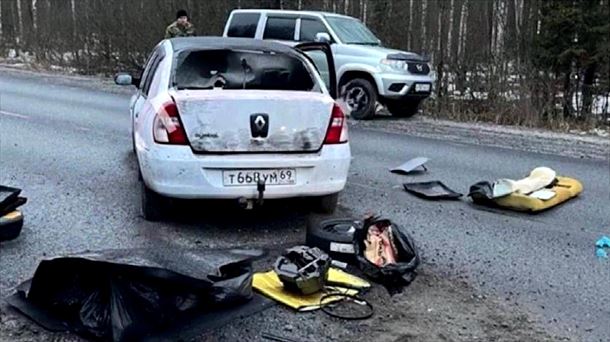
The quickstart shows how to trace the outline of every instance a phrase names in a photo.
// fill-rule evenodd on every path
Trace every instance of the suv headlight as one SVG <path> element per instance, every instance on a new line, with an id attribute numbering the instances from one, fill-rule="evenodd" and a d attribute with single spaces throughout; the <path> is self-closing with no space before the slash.
<path id="1" fill-rule="evenodd" d="M 379 62 L 383 69 L 387 71 L 401 71 L 403 72 L 408 70 L 408 66 L 407 62 L 402 60 L 388 59 L 383 59 Z"/>

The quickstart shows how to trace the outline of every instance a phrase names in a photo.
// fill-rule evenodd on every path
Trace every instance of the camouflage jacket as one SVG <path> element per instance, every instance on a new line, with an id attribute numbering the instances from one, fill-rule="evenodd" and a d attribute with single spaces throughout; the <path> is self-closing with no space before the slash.
<path id="1" fill-rule="evenodd" d="M 193 25 L 189 22 L 186 26 L 181 26 L 176 23 L 178 22 L 173 22 L 173 23 L 169 25 L 166 29 L 165 34 L 165 38 L 181 37 L 194 36 L 195 34 L 195 29 Z"/>

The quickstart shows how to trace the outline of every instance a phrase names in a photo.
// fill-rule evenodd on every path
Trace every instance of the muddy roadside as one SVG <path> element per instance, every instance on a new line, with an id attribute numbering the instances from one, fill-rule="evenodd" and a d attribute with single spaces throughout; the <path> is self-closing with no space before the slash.
<path id="1" fill-rule="evenodd" d="M 349 321 L 333 318 L 320 311 L 298 313 L 278 305 L 252 316 L 239 319 L 219 328 L 197 334 L 190 333 L 185 336 L 185 341 L 266 341 L 263 335 L 268 334 L 285 338 L 289 341 L 351 341 L 365 337 L 379 341 L 572 341 L 574 337 L 553 335 L 542 329 L 542 319 L 524 311 L 514 304 L 495 297 L 481 296 L 464 281 L 450 278 L 437 272 L 432 265 L 424 263 L 415 281 L 401 293 L 391 296 L 384 287 L 376 285 L 363 296 L 374 306 L 375 313 L 372 318 L 362 321 Z M 0 308 L 0 341 L 50 341 L 63 342 L 84 340 L 75 335 L 64 333 L 51 333 L 25 318 L 4 303 Z M 256 269 L 264 270 L 280 250 L 278 249 L 265 260 L 257 262 Z"/>

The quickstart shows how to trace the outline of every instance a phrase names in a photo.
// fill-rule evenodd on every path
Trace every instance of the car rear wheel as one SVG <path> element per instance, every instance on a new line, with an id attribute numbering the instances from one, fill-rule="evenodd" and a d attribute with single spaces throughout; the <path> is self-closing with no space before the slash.
<path id="1" fill-rule="evenodd" d="M 326 214 L 330 214 L 334 213 L 337 207 L 339 194 L 334 194 L 323 196 L 313 198 L 313 211 L 319 213 Z"/>
<path id="2" fill-rule="evenodd" d="M 421 101 L 420 99 L 413 99 L 409 100 L 391 100 L 386 103 L 387 109 L 393 116 L 406 118 L 414 116 L 418 112 Z"/>
<path id="3" fill-rule="evenodd" d="M 375 114 L 377 99 L 377 94 L 375 88 L 371 82 L 365 79 L 357 78 L 350 81 L 346 84 L 344 89 L 343 98 L 350 112 L 350 115 L 356 119 L 361 120 L 371 119 Z"/>
<path id="4" fill-rule="evenodd" d="M 148 188 L 142 180 L 141 185 L 141 213 L 145 220 L 150 221 L 159 221 L 163 216 L 164 210 L 167 203 L 167 199 Z"/>

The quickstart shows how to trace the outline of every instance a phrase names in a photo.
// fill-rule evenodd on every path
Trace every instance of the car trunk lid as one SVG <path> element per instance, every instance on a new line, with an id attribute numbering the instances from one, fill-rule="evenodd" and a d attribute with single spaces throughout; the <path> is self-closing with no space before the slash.
<path id="1" fill-rule="evenodd" d="M 175 92 L 174 99 L 177 105 L 181 120 L 192 148 L 195 152 L 208 153 L 266 153 L 289 152 L 316 152 L 322 147 L 329 125 L 334 102 L 329 96 L 321 93 L 297 91 L 233 90 L 214 89 L 212 90 L 181 90 Z"/>

